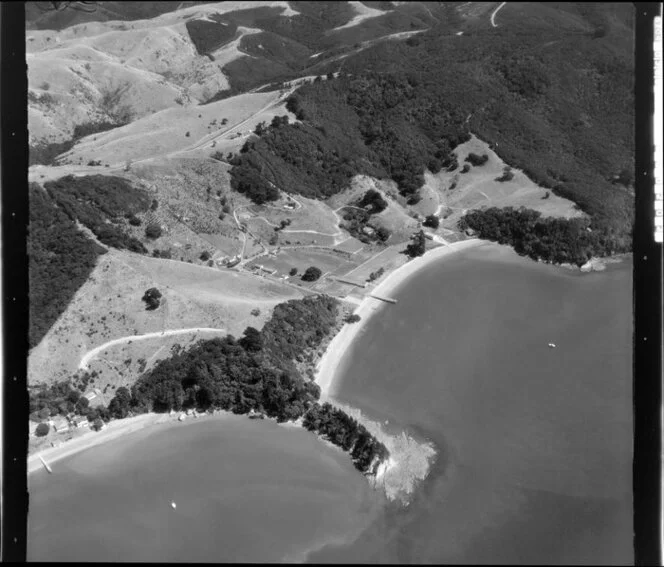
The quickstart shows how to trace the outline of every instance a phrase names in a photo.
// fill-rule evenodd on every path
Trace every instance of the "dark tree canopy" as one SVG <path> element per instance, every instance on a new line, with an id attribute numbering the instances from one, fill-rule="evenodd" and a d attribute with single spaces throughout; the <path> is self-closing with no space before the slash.
<path id="1" fill-rule="evenodd" d="M 423 226 L 429 227 L 435 229 L 439 228 L 440 222 L 440 218 L 433 214 L 426 216 L 424 223 L 423 221 Z"/>
<path id="2" fill-rule="evenodd" d="M 161 292 L 156 288 L 154 287 L 147 290 L 146 291 L 141 299 L 146 303 L 146 310 L 154 310 L 158 308 L 160 304 Z"/>
<path id="3" fill-rule="evenodd" d="M 547 217 L 543 218 L 540 212 L 527 209 L 500 208 L 493 207 L 489 209 L 469 212 L 459 221 L 459 227 L 463 230 L 469 228 L 478 232 L 479 237 L 505 244 L 512 245 L 517 253 L 552 263 L 571 263 L 581 266 L 593 256 L 607 256 L 615 253 L 628 252 L 632 242 L 617 230 L 600 226 L 590 226 L 591 222 L 585 218 L 564 219 Z"/>
<path id="4" fill-rule="evenodd" d="M 162 233 L 161 226 L 155 223 L 151 223 L 146 227 L 145 232 L 146 237 L 150 239 L 156 239 L 160 237 Z"/>
<path id="5" fill-rule="evenodd" d="M 424 233 L 421 229 L 419 232 L 414 235 L 412 241 L 406 248 L 405 252 L 408 256 L 413 257 L 421 256 L 425 253 L 426 247 L 426 242 Z"/>
<path id="6" fill-rule="evenodd" d="M 301 277 L 302 280 L 305 281 L 310 282 L 318 280 L 322 276 L 322 272 L 319 268 L 312 266 L 307 269 Z"/>
<path id="7" fill-rule="evenodd" d="M 49 425 L 46 423 L 40 423 L 37 427 L 35 432 L 37 436 L 42 437 L 47 435 L 50 429 Z"/>

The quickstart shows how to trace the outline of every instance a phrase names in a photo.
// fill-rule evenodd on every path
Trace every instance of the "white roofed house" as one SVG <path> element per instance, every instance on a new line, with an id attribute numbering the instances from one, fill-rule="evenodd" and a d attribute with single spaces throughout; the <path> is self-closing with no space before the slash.
<path id="1" fill-rule="evenodd" d="M 83 416 L 79 416 L 74 419 L 74 422 L 77 428 L 89 427 L 89 422 L 87 418 Z"/>
<path id="2" fill-rule="evenodd" d="M 62 416 L 56 416 L 52 421 L 52 426 L 54 431 L 59 433 L 68 431 L 70 427 L 68 420 Z"/>
<path id="3" fill-rule="evenodd" d="M 87 393 L 83 396 L 90 402 L 97 397 L 97 393 L 95 391 L 91 391 Z"/>

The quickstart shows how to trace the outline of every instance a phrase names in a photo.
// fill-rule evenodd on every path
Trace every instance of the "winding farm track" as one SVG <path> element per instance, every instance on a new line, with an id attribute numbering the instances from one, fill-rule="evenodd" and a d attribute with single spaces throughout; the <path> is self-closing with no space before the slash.
<path id="1" fill-rule="evenodd" d="M 113 346 L 131 341 L 145 340 L 146 339 L 184 334 L 195 332 L 204 332 L 227 333 L 226 329 L 212 328 L 193 328 L 170 330 L 148 333 L 141 335 L 126 336 L 109 341 L 89 351 L 82 357 L 78 369 L 86 369 L 90 361 L 101 352 L 106 349 Z"/>
<path id="2" fill-rule="evenodd" d="M 502 2 L 494 11 L 491 16 L 491 23 L 493 27 L 497 27 L 496 23 L 495 22 L 495 17 L 499 10 L 503 8 L 507 2 Z"/>

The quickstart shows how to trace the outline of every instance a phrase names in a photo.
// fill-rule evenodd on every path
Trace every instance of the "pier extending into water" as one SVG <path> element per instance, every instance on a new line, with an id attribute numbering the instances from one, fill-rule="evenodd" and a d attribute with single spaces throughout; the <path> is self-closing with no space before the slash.
<path id="1" fill-rule="evenodd" d="M 40 459 L 43 465 L 48 472 L 48 473 L 52 474 L 52 472 L 53 472 L 51 468 L 43 458 L 44 457 L 39 456 Z"/>
<path id="2" fill-rule="evenodd" d="M 375 294 L 370 294 L 370 297 L 389 303 L 394 304 L 398 303 L 397 302 L 397 300 L 392 298 L 380 296 Z"/>

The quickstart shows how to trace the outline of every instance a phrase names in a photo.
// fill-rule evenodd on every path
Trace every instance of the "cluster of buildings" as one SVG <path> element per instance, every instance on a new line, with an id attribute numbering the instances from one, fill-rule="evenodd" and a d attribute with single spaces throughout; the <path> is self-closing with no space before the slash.
<path id="1" fill-rule="evenodd" d="M 49 431 L 53 431 L 57 433 L 63 433 L 71 430 L 89 427 L 90 423 L 86 416 L 77 415 L 73 413 L 70 413 L 65 416 L 59 415 L 53 416 L 48 420 L 44 422 L 49 426 Z M 36 430 L 40 423 L 29 420 L 29 435 L 34 437 L 36 434 Z M 83 396 L 90 402 L 98 396 L 97 391 L 91 391 Z"/>
<path id="2" fill-rule="evenodd" d="M 240 263 L 241 259 L 239 255 L 236 255 L 232 257 L 225 256 L 217 260 L 216 262 L 218 266 L 223 266 L 229 268 L 233 267 Z"/>

